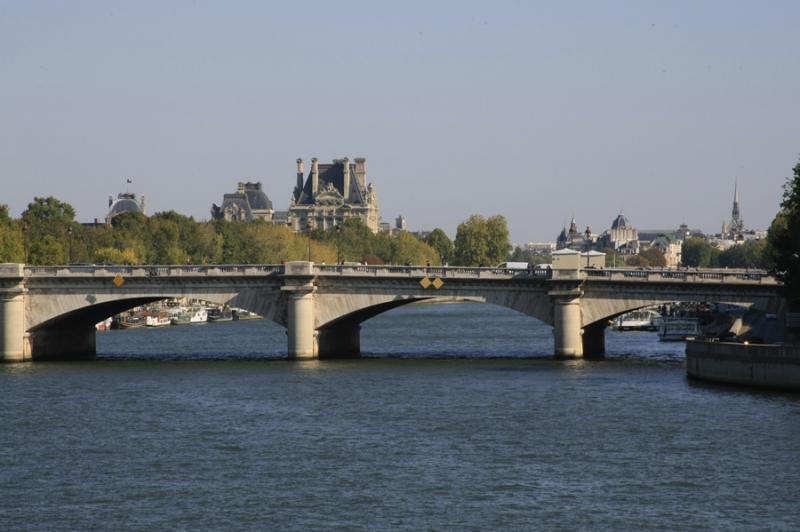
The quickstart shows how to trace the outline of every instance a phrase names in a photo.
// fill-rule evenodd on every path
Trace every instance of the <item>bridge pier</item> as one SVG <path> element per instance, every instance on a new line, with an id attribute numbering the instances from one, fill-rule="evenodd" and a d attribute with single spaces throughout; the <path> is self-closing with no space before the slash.
<path id="1" fill-rule="evenodd" d="M 584 327 L 582 337 L 583 355 L 587 358 L 603 358 L 605 354 L 605 334 L 606 324 L 602 319 Z"/>
<path id="2" fill-rule="evenodd" d="M 584 354 L 581 326 L 581 290 L 567 290 L 550 293 L 551 297 L 555 296 L 553 300 L 554 309 L 554 324 L 553 328 L 554 340 L 554 358 L 561 359 L 582 358 Z"/>
<path id="3" fill-rule="evenodd" d="M 312 359 L 318 357 L 317 341 L 315 327 L 314 304 L 313 294 L 316 288 L 310 282 L 299 286 L 283 287 L 289 291 L 287 320 L 288 336 L 288 359 Z"/>
<path id="4" fill-rule="evenodd" d="M 24 264 L 0 264 L 0 362 L 20 362 L 25 360 L 24 339 L 25 329 L 24 325 L 25 319 L 24 306 L 25 288 L 22 283 L 24 274 L 23 270 Z"/>
<path id="5" fill-rule="evenodd" d="M 340 325 L 335 327 L 319 329 L 317 338 L 318 342 L 318 356 L 321 358 L 354 358 L 360 356 L 360 324 L 356 323 L 352 324 Z"/>

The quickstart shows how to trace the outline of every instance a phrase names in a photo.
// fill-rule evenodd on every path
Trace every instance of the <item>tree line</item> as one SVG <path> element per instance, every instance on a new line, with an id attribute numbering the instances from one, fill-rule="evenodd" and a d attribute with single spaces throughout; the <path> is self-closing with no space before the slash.
<path id="1" fill-rule="evenodd" d="M 435 229 L 423 239 L 405 231 L 373 233 L 359 220 L 351 219 L 331 230 L 319 230 L 304 234 L 294 233 L 287 227 L 260 221 L 199 221 L 173 211 L 160 212 L 149 217 L 136 213 L 124 213 L 113 218 L 110 224 L 82 225 L 75 220 L 75 210 L 71 205 L 53 197 L 36 197 L 18 218 L 10 217 L 8 206 L 0 205 L 0 262 L 22 262 L 35 265 L 92 264 L 256 264 L 309 259 L 319 263 L 364 262 L 375 264 L 446 264 L 470 266 L 492 266 L 507 260 L 511 248 L 506 219 L 500 215 L 487 218 L 475 214 L 459 226 L 454 242 L 440 229 Z"/>

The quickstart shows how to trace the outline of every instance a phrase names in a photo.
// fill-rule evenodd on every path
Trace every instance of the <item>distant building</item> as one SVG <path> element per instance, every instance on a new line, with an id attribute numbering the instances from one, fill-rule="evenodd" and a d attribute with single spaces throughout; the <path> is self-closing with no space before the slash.
<path id="1" fill-rule="evenodd" d="M 558 250 L 565 249 L 570 249 L 578 251 L 586 251 L 592 249 L 597 241 L 597 236 L 593 234 L 588 226 L 583 233 L 578 231 L 576 222 L 574 217 L 572 217 L 568 230 L 565 226 L 557 238 L 556 247 Z"/>
<path id="2" fill-rule="evenodd" d="M 744 222 L 742 218 L 741 213 L 738 191 L 738 183 L 735 183 L 734 194 L 730 223 L 723 222 L 722 226 L 721 239 L 731 240 L 735 242 L 744 240 L 744 232 L 745 234 Z"/>
<path id="3" fill-rule="evenodd" d="M 638 254 L 640 249 L 639 240 L 639 233 L 624 214 L 621 213 L 612 221 L 611 228 L 603 233 L 598 243 L 598 247 L 605 249 L 610 248 L 621 254 Z"/>
<path id="4" fill-rule="evenodd" d="M 665 235 L 663 234 L 658 236 L 650 242 L 649 248 L 658 250 L 663 254 L 666 262 L 666 267 L 671 268 L 676 268 L 681 265 L 682 255 L 682 249 L 683 241 L 676 238 L 672 235 Z"/>
<path id="5" fill-rule="evenodd" d="M 526 252 L 535 254 L 546 255 L 550 254 L 556 250 L 556 244 L 552 242 L 529 242 L 521 246 Z"/>
<path id="6" fill-rule="evenodd" d="M 118 194 L 116 199 L 109 195 L 108 204 L 109 210 L 105 218 L 105 223 L 110 224 L 113 218 L 121 214 L 128 213 L 136 213 L 145 214 L 145 199 L 143 195 L 138 198 L 135 193 L 126 192 Z"/>
<path id="7" fill-rule="evenodd" d="M 290 226 L 296 231 L 305 231 L 317 229 L 327 230 L 342 224 L 348 219 L 360 219 L 372 232 L 379 232 L 379 213 L 374 184 L 366 184 L 366 158 L 356 158 L 352 164 L 348 158 L 334 160 L 329 164 L 320 164 L 317 158 L 311 160 L 311 169 L 307 177 L 304 176 L 304 164 L 302 159 L 297 159 L 297 184 L 294 191 L 288 217 Z"/>
<path id="8" fill-rule="evenodd" d="M 258 219 L 272 222 L 275 215 L 272 203 L 263 190 L 260 182 L 253 183 L 249 182 L 245 183 L 239 182 L 235 193 L 224 194 L 221 206 L 212 203 L 211 214 L 213 219 L 231 221 L 250 221 Z"/>

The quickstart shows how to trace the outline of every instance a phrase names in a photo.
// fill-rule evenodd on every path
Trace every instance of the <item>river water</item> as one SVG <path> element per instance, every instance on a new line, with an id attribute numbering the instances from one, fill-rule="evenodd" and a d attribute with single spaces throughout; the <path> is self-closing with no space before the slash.
<path id="1" fill-rule="evenodd" d="M 800 396 L 716 386 L 686 381 L 681 344 L 659 343 L 654 333 L 607 333 L 607 358 L 601 361 L 559 362 L 548 359 L 553 347 L 550 328 L 509 310 L 474 304 L 399 308 L 366 322 L 362 331 L 362 360 L 287 362 L 285 331 L 265 320 L 98 333 L 98 361 L 0 365 L 0 530 L 152 529 L 295 529 L 444 529 L 467 530 L 520 529 L 797 529 L 800 525 Z"/>

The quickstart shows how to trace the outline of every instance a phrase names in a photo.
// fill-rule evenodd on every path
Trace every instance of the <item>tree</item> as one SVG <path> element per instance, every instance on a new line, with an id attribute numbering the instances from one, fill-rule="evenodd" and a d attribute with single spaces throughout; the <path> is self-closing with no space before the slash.
<path id="1" fill-rule="evenodd" d="M 435 250 L 442 264 L 448 264 L 453 260 L 454 252 L 454 246 L 452 242 L 442 229 L 436 228 L 425 238 L 425 242 Z"/>
<path id="2" fill-rule="evenodd" d="M 719 266 L 731 268 L 764 268 L 766 264 L 766 254 L 767 240 L 751 240 L 731 247 L 719 253 Z"/>
<path id="3" fill-rule="evenodd" d="M 392 264 L 431 264 L 436 265 L 440 263 L 440 258 L 436 250 L 424 242 L 404 231 L 402 231 L 394 235 L 388 237 L 388 259 L 383 261 Z"/>
<path id="4" fill-rule="evenodd" d="M 479 215 L 472 215 L 469 219 L 458 226 L 456 236 L 454 248 L 454 260 L 456 264 L 464 266 L 485 266 L 489 265 L 489 261 L 488 254 L 489 248 L 488 244 L 489 234 L 485 219 Z"/>
<path id="5" fill-rule="evenodd" d="M 800 162 L 793 169 L 793 177 L 789 178 L 785 184 L 781 209 L 773 221 L 769 229 L 767 239 L 768 244 L 767 253 L 771 271 L 777 278 L 783 282 L 783 292 L 791 311 L 800 311 Z"/>
<path id="6" fill-rule="evenodd" d="M 655 248 L 651 248 L 644 251 L 640 252 L 640 254 L 645 261 L 647 266 L 654 267 L 660 267 L 662 268 L 667 266 L 667 262 L 664 253 Z"/>
<path id="7" fill-rule="evenodd" d="M 455 243 L 454 258 L 457 264 L 467 266 L 491 266 L 507 261 L 511 248 L 507 223 L 505 217 L 498 215 L 486 219 L 479 215 L 472 215 L 469 219 L 458 226 Z"/>
<path id="8" fill-rule="evenodd" d="M 7 206 L 0 204 L 0 263 L 9 262 L 25 262 L 24 252 L 23 235 L 20 225 L 17 221 L 11 219 Z"/>
<path id="9" fill-rule="evenodd" d="M 25 241 L 28 252 L 28 262 L 39 265 L 47 264 L 66 263 L 70 261 L 68 254 L 73 233 L 81 227 L 74 220 L 75 212 L 72 206 L 51 196 L 46 198 L 36 197 L 22 214 L 21 221 Z"/>
<path id="10" fill-rule="evenodd" d="M 551 263 L 552 257 L 548 254 L 542 254 L 531 251 L 518 246 L 516 246 L 508 258 L 508 261 L 515 262 L 523 262 L 534 265 Z"/>
<path id="11" fill-rule="evenodd" d="M 693 237 L 685 239 L 682 248 L 682 265 L 688 267 L 714 267 L 718 265 L 719 250 L 710 244 L 703 238 Z"/>
<path id="12" fill-rule="evenodd" d="M 487 225 L 488 239 L 487 245 L 488 249 L 488 264 L 495 265 L 507 261 L 509 255 L 512 249 L 506 218 L 501 215 L 496 215 L 489 218 L 486 222 Z"/>

